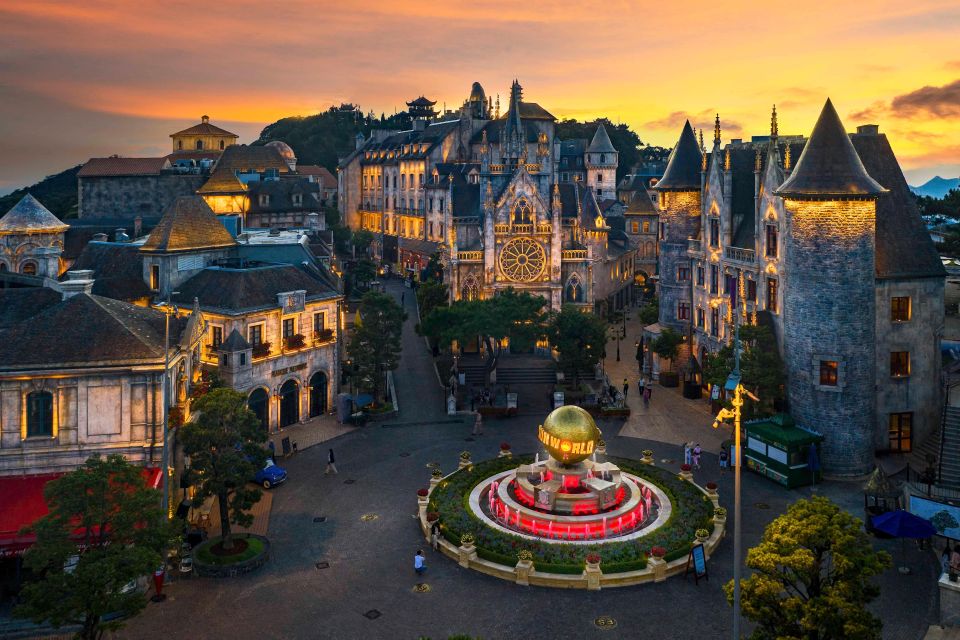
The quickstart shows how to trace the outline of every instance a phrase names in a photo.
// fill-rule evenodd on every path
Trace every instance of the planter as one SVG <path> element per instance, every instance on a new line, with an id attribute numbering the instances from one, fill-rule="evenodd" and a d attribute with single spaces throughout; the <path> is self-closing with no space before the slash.
<path id="1" fill-rule="evenodd" d="M 470 562 L 477 560 L 477 554 L 475 544 L 472 542 L 468 543 L 462 543 L 458 549 L 459 558 L 458 561 L 460 565 L 465 568 L 469 568 Z"/>
<path id="2" fill-rule="evenodd" d="M 241 576 L 259 569 L 269 558 L 270 545 L 269 540 L 265 537 L 252 534 L 246 534 L 245 539 L 257 539 L 262 545 L 262 550 L 252 557 L 230 563 L 220 563 L 208 562 L 201 558 L 205 549 L 209 549 L 221 539 L 217 538 L 211 538 L 196 547 L 193 554 L 193 565 L 197 575 L 206 577 L 225 578 Z M 237 535 L 234 539 L 241 540 L 245 538 Z"/>
<path id="3" fill-rule="evenodd" d="M 683 384 L 683 389 L 682 394 L 685 399 L 700 399 L 702 392 L 701 386 L 696 381 L 685 381 Z"/>
<path id="4" fill-rule="evenodd" d="M 648 566 L 652 571 L 654 578 L 654 582 L 663 582 L 666 578 L 666 561 L 662 558 L 655 556 L 651 556 L 648 561 Z"/>
<path id="5" fill-rule="evenodd" d="M 585 568 L 582 575 L 586 580 L 588 590 L 600 590 L 600 583 L 602 575 L 599 562 L 594 563 L 589 561 L 585 563 Z"/>
<path id="6" fill-rule="evenodd" d="M 718 486 L 713 483 L 708 483 L 705 489 L 707 495 L 712 501 L 717 502 L 719 497 Z"/>
<path id="7" fill-rule="evenodd" d="M 654 452 L 651 450 L 643 450 L 641 461 L 643 464 L 652 465 L 654 464 L 654 457 L 653 459 Z"/>
<path id="8" fill-rule="evenodd" d="M 512 457 L 512 451 L 508 450 L 501 449 L 499 452 L 498 457 L 504 458 L 508 458 Z"/>
<path id="9" fill-rule="evenodd" d="M 693 477 L 693 475 L 691 471 L 681 470 L 679 473 L 679 477 L 687 481 L 692 481 Z"/>
<path id="10" fill-rule="evenodd" d="M 431 477 L 429 486 L 431 492 L 433 491 L 438 484 L 442 481 L 442 477 Z"/>
<path id="11" fill-rule="evenodd" d="M 529 586 L 529 578 L 534 569 L 533 561 L 528 560 L 519 560 L 515 566 L 516 584 L 525 586 Z"/>
<path id="12" fill-rule="evenodd" d="M 671 388 L 679 387 L 679 374 L 675 372 L 661 372 L 659 375 L 659 382 L 661 386 Z"/>
<path id="13" fill-rule="evenodd" d="M 727 519 L 726 515 L 713 515 L 713 521 L 716 526 L 721 527 L 725 526 L 726 519 Z"/>

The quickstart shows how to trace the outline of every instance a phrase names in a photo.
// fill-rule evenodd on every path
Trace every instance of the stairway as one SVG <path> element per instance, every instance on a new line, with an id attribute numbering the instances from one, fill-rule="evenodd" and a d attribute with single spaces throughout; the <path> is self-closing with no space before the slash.
<path id="1" fill-rule="evenodd" d="M 465 382 L 468 389 L 472 386 L 481 387 L 485 386 L 486 382 L 486 364 L 484 359 L 478 358 L 462 358 L 458 364 L 458 370 L 465 375 Z"/>
<path id="2" fill-rule="evenodd" d="M 497 370 L 497 383 L 501 385 L 544 384 L 553 385 L 556 381 L 556 363 L 552 358 L 539 356 L 515 355 L 501 355 L 498 361 Z"/>
<path id="3" fill-rule="evenodd" d="M 950 487 L 960 487 L 960 407 L 948 407 L 944 410 L 942 446 L 939 452 L 941 476 L 940 484 Z M 939 433 L 935 445 L 940 446 Z"/>

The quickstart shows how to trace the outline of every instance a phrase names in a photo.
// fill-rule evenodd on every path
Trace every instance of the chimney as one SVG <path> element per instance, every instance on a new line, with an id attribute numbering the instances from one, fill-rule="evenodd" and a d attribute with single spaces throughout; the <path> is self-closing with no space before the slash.
<path id="1" fill-rule="evenodd" d="M 124 228 L 116 228 L 114 238 L 116 242 L 128 242 L 130 239 L 126 233 Z"/>
<path id="2" fill-rule="evenodd" d="M 142 223 L 143 221 L 141 216 L 136 216 L 134 220 L 134 238 L 140 238 L 142 231 Z"/>
<path id="3" fill-rule="evenodd" d="M 65 300 L 78 294 L 90 294 L 94 285 L 93 270 L 71 270 L 66 273 L 67 279 L 59 284 L 62 295 L 62 299 Z"/>
<path id="4" fill-rule="evenodd" d="M 103 233 L 97 233 L 92 236 L 92 241 L 104 242 L 108 241 L 108 237 L 107 234 Z"/>
<path id="5" fill-rule="evenodd" d="M 201 118 L 202 123 L 205 124 L 209 123 L 209 116 L 207 115 L 203 115 Z"/>
<path id="6" fill-rule="evenodd" d="M 866 125 L 861 125 L 857 127 L 857 135 L 868 136 L 877 136 L 879 133 L 879 125 L 875 124 L 868 124 Z"/>

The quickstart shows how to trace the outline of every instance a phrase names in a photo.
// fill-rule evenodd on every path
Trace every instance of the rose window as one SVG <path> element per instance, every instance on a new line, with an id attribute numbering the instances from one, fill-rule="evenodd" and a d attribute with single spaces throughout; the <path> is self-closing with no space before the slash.
<path id="1" fill-rule="evenodd" d="M 538 278 L 544 270 L 545 262 L 545 253 L 540 244 L 529 238 L 517 238 L 508 242 L 500 252 L 499 261 L 501 270 L 508 279 L 518 282 L 529 282 Z"/>

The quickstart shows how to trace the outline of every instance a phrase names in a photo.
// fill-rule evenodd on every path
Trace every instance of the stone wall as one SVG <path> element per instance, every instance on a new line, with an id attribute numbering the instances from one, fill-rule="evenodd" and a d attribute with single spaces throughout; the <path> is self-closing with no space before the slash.
<path id="1" fill-rule="evenodd" d="M 942 405 L 940 339 L 944 322 L 944 278 L 925 278 L 909 280 L 877 280 L 876 285 L 876 417 L 875 442 L 877 449 L 884 450 L 889 447 L 888 435 L 889 417 L 891 413 L 912 412 L 912 444 L 915 448 L 936 433 L 941 417 Z M 910 375 L 903 378 L 892 378 L 890 374 L 890 352 L 907 351 L 910 355 Z M 911 313 L 909 321 L 895 322 L 891 321 L 891 297 L 910 296 Z"/>
<path id="2" fill-rule="evenodd" d="M 838 475 L 859 475 L 871 471 L 874 459 L 876 354 L 874 346 L 876 330 L 875 305 L 875 202 L 859 200 L 835 201 L 808 201 L 786 200 L 787 230 L 783 240 L 787 278 L 782 287 L 783 299 L 782 305 L 786 368 L 791 412 L 798 424 L 824 434 L 822 467 L 826 473 Z M 820 360 L 839 362 L 837 385 L 820 385 Z"/>
<path id="3" fill-rule="evenodd" d="M 687 253 L 687 239 L 699 237 L 700 230 L 700 192 L 695 192 L 662 192 L 660 198 L 661 211 L 660 220 L 662 236 L 659 247 L 659 297 L 660 303 L 659 322 L 662 327 L 670 327 L 685 333 L 688 321 L 678 321 L 677 316 L 678 302 L 690 302 L 690 282 L 677 282 L 678 266 L 684 265 L 689 267 L 691 263 Z"/>
<path id="4" fill-rule="evenodd" d="M 145 219 L 160 219 L 165 208 L 179 196 L 192 195 L 203 185 L 208 177 L 200 175 L 164 173 L 159 175 L 131 176 L 80 177 L 78 181 L 79 200 L 78 217 L 83 218 L 104 218 L 129 219 L 132 225 L 134 219 L 139 216 Z"/>

